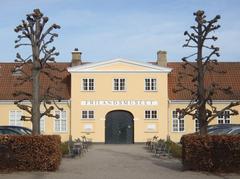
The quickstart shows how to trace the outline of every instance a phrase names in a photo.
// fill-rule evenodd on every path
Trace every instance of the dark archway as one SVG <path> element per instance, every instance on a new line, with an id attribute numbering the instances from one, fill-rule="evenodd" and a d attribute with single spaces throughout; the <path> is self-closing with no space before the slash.
<path id="1" fill-rule="evenodd" d="M 108 144 L 130 144 L 134 143 L 134 122 L 133 120 L 134 116 L 130 112 L 122 110 L 115 110 L 107 113 L 105 123 L 105 143 Z"/>

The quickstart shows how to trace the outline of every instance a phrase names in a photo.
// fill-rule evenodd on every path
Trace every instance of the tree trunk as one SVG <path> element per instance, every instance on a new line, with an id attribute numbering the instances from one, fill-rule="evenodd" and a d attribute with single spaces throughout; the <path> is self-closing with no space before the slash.
<path id="1" fill-rule="evenodd" d="M 39 97 L 40 83 L 40 78 L 39 80 L 40 73 L 39 69 L 37 69 L 38 64 L 35 64 L 34 67 L 32 74 L 33 79 L 32 86 L 32 98 L 33 96 L 32 103 L 32 131 L 33 135 L 40 134 L 40 101 Z M 33 62 L 36 63 L 37 63 L 37 61 Z"/>
<path id="2" fill-rule="evenodd" d="M 199 106 L 198 117 L 200 124 L 200 135 L 205 135 L 207 134 L 207 130 L 206 113 L 206 108 L 205 93 L 204 76 L 204 66 L 202 57 L 203 39 L 202 25 L 199 22 L 198 24 L 198 30 L 199 34 L 198 39 L 198 50 L 197 57 L 198 75 L 198 104 Z"/>
<path id="3" fill-rule="evenodd" d="M 32 115 L 32 133 L 33 135 L 40 134 L 40 96 L 40 72 L 41 66 L 39 58 L 39 49 L 36 43 L 32 43 L 34 44 L 32 47 L 33 60 L 32 77 Z M 36 28 L 38 28 L 37 26 Z"/>

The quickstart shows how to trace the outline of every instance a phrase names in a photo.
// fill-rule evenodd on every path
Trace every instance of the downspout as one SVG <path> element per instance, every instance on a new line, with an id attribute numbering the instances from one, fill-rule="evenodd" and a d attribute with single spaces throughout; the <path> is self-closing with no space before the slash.
<path id="1" fill-rule="evenodd" d="M 170 102 L 168 98 L 168 104 L 167 117 L 167 126 L 168 124 L 167 131 L 167 140 L 170 140 L 170 133 L 169 135 L 170 127 L 170 116 L 169 118 L 170 114 L 169 115 L 170 111 L 169 104 Z"/>
<path id="2" fill-rule="evenodd" d="M 71 115 L 72 117 L 71 112 L 71 100 L 72 99 L 68 100 L 67 105 L 69 109 L 70 113 L 69 111 L 69 141 L 72 141 L 72 126 Z"/>

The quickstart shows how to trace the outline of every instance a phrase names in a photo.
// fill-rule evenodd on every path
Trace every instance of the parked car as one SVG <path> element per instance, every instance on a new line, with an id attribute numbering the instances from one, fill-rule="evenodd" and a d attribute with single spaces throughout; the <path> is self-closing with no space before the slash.
<path id="1" fill-rule="evenodd" d="M 225 128 L 218 128 L 209 132 L 207 132 L 211 135 L 225 135 L 223 134 L 232 135 L 240 135 L 240 125 L 234 125 L 230 126 L 226 126 Z"/>
<path id="2" fill-rule="evenodd" d="M 210 133 L 215 130 L 219 129 L 220 130 L 221 129 L 225 129 L 230 128 L 236 126 L 240 126 L 239 124 L 218 124 L 214 125 L 210 125 L 207 127 L 208 133 Z"/>
<path id="3" fill-rule="evenodd" d="M 13 130 L 15 129 L 5 128 L 1 128 L 0 126 L 0 135 L 24 135 L 24 134 L 18 131 Z"/>
<path id="4" fill-rule="evenodd" d="M 19 132 L 17 133 L 21 133 L 23 135 L 30 135 L 32 132 L 32 130 L 28 128 L 20 126 L 0 126 L 0 128 L 5 129 L 9 129 Z"/>

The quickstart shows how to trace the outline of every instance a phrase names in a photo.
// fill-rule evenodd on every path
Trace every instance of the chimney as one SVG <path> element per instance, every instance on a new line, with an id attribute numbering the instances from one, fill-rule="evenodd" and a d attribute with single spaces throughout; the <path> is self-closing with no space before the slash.
<path id="1" fill-rule="evenodd" d="M 82 61 L 81 60 L 81 55 L 82 53 L 77 49 L 79 48 L 75 48 L 73 52 L 72 50 L 72 61 L 71 66 L 76 66 L 81 65 Z"/>
<path id="2" fill-rule="evenodd" d="M 168 52 L 159 50 L 157 53 L 157 65 L 165 67 L 167 66 L 167 53 Z"/>

